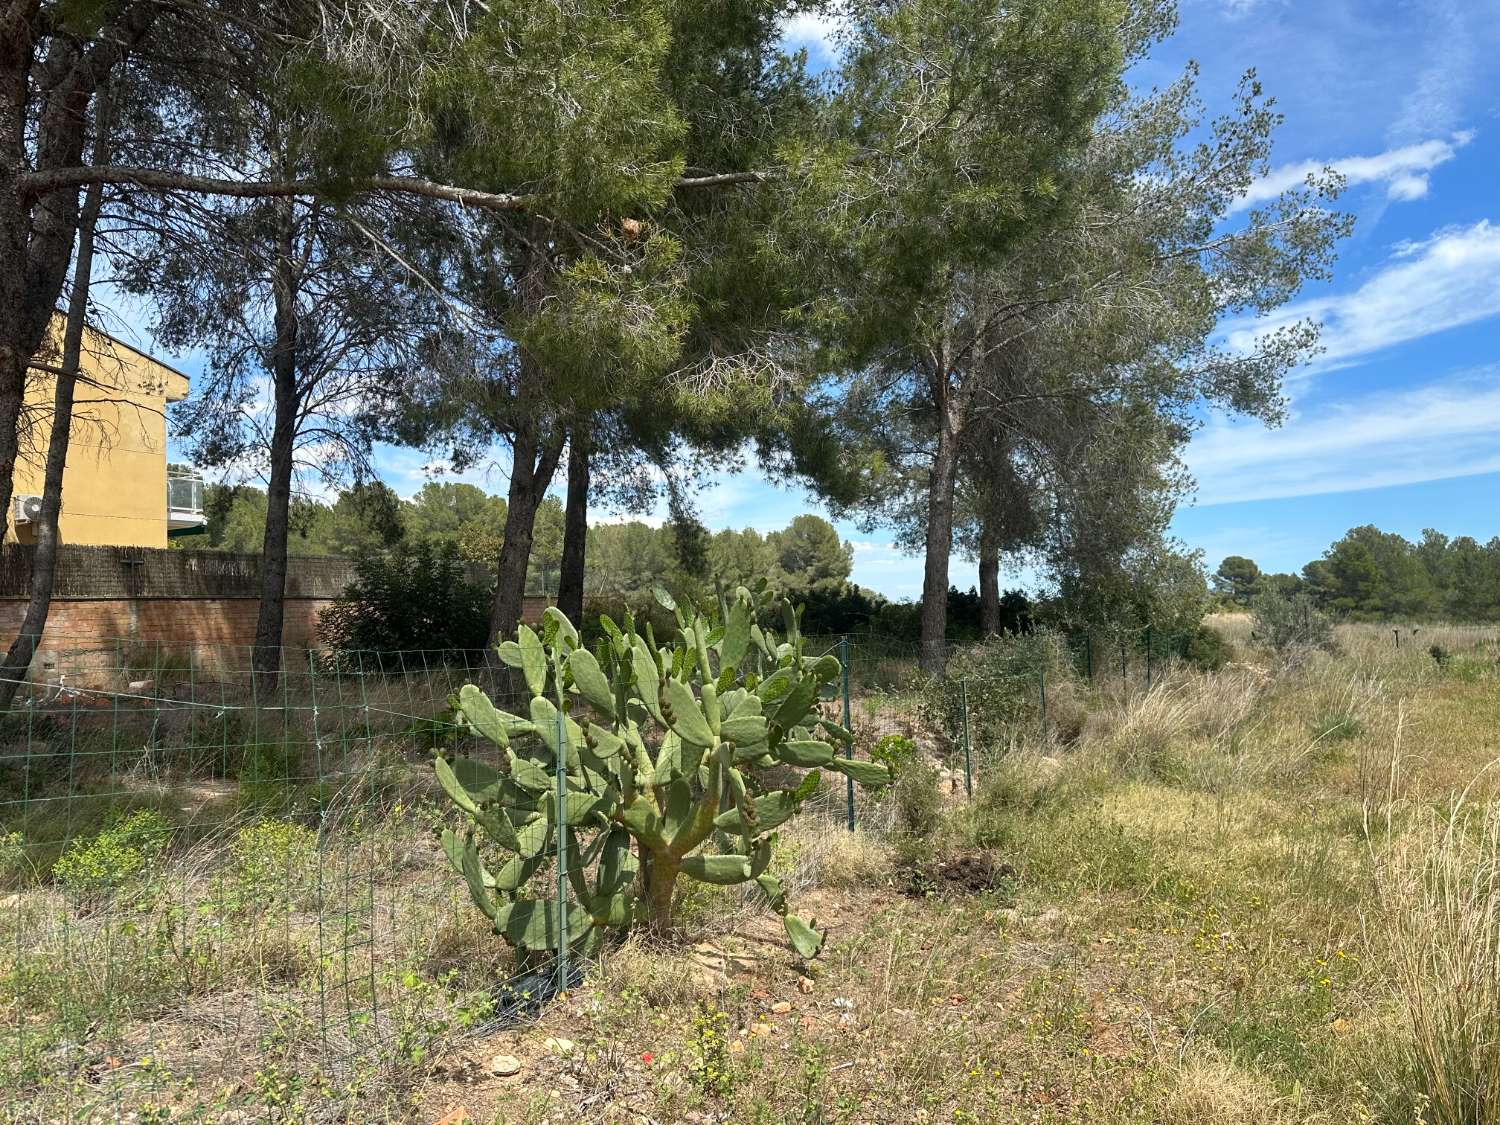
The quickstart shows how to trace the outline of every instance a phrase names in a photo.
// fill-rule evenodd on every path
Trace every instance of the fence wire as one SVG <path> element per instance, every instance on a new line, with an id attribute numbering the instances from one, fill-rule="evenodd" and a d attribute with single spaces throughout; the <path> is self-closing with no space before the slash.
<path id="1" fill-rule="evenodd" d="M 482 684 L 502 708 L 525 714 L 529 701 L 482 651 L 284 653 L 278 676 L 255 671 L 249 647 L 117 643 L 81 647 L 58 655 L 23 686 L 0 720 L 0 1081 L 7 1091 L 0 1121 L 148 1120 L 154 1106 L 268 1106 L 291 1120 L 337 1117 L 334 1106 L 404 1097 L 424 1063 L 462 1037 L 534 1010 L 556 985 L 548 965 L 517 965 L 450 870 L 432 831 L 455 820 L 424 767 L 436 748 L 503 765 L 497 747 L 465 735 L 452 720 L 448 698 L 468 681 Z M 1018 705 L 1005 711 L 992 681 L 920 675 L 918 646 L 875 635 L 809 638 L 807 652 L 839 656 L 844 674 L 825 691 L 822 708 L 856 732 L 851 754 L 874 757 L 899 739 L 935 762 L 955 795 L 978 791 L 987 765 L 1017 740 L 1064 741 L 1069 693 L 1123 694 L 1150 690 L 1184 654 L 1184 639 L 1149 629 L 1125 633 L 1002 639 L 1002 653 L 1042 652 L 1041 662 L 1017 661 Z M 885 825 L 891 806 L 878 791 L 843 783 L 830 773 L 804 813 L 829 833 Z"/>

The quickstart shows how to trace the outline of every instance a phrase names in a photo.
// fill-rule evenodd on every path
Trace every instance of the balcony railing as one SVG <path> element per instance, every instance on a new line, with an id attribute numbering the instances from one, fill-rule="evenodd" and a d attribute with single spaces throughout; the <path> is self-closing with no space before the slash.
<path id="1" fill-rule="evenodd" d="M 191 533 L 205 527 L 207 521 L 204 509 L 204 482 L 200 473 L 187 466 L 169 464 L 167 476 L 167 509 L 169 533 Z"/>

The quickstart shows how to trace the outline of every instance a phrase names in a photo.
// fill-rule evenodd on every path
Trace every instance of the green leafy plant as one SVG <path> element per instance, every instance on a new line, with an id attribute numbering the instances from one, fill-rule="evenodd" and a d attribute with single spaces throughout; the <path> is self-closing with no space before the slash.
<path id="1" fill-rule="evenodd" d="M 877 740 L 870 752 L 871 760 L 888 764 L 894 774 L 899 774 L 901 769 L 916 760 L 917 748 L 915 741 L 907 736 L 896 734 L 888 734 Z"/>
<path id="2" fill-rule="evenodd" d="M 0 886 L 12 885 L 23 881 L 31 872 L 31 866 L 27 853 L 24 837 L 18 832 L 0 833 Z"/>
<path id="3" fill-rule="evenodd" d="M 699 1013 L 693 1019 L 693 1035 L 689 1045 L 688 1061 L 690 1074 L 694 1083 L 703 1093 L 727 1098 L 734 1091 L 735 1077 L 729 1047 L 729 1015 L 722 1010 L 700 1003 Z"/>
<path id="4" fill-rule="evenodd" d="M 286 820 L 266 820 L 244 827 L 237 833 L 231 849 L 236 874 L 250 901 L 263 902 L 268 899 L 288 899 L 315 861 L 317 835 L 309 829 Z"/>
<path id="5" fill-rule="evenodd" d="M 796 609 L 783 601 L 784 639 L 756 624 L 762 598 L 743 588 L 708 611 L 685 614 L 664 591 L 657 594 L 678 622 L 678 640 L 659 646 L 650 628 L 641 636 L 628 614 L 621 626 L 606 617 L 597 653 L 582 647 L 573 625 L 554 607 L 546 611 L 541 636 L 525 625 L 498 649 L 502 661 L 519 670 L 531 695 L 527 718 L 500 711 L 476 685 L 464 685 L 453 703 L 466 726 L 499 746 L 506 760 L 502 770 L 471 758 L 435 758 L 438 782 L 468 823 L 464 830 L 440 829 L 441 847 L 498 933 L 522 951 L 556 948 L 560 924 L 584 951 L 596 948 L 606 931 L 646 923 L 659 932 L 671 930 L 674 892 L 679 874 L 711 884 L 757 883 L 801 956 L 815 956 L 824 941 L 813 924 L 789 913 L 780 882 L 769 870 L 776 830 L 818 787 L 821 769 L 833 769 L 869 786 L 890 781 L 886 764 L 843 757 L 840 748 L 853 742 L 849 731 L 818 713 L 819 690 L 840 675 L 837 658 L 805 656 Z M 529 895 L 527 883 L 560 850 L 576 904 L 561 917 L 557 901 Z M 504 860 L 491 870 L 480 846 L 500 851 Z"/>
<path id="6" fill-rule="evenodd" d="M 141 810 L 127 816 L 114 819 L 90 839 L 73 841 L 54 864 L 53 875 L 64 888 L 84 898 L 96 898 L 120 889 L 140 878 L 163 850 L 170 836 L 171 826 L 161 814 L 153 810 Z"/>
<path id="7" fill-rule="evenodd" d="M 319 634 L 336 653 L 338 666 L 364 671 L 403 671 L 409 662 L 438 661 L 484 647 L 488 632 L 490 591 L 483 583 L 472 580 L 454 544 L 399 546 L 387 555 L 371 554 L 358 560 L 355 580 L 319 617 Z"/>

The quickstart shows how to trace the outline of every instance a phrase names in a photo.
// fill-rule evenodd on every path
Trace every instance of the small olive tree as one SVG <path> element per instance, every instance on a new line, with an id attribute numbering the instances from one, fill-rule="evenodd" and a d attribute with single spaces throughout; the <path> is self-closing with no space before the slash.
<path id="1" fill-rule="evenodd" d="M 660 590 L 657 596 L 677 618 L 678 639 L 658 645 L 649 626 L 641 634 L 628 613 L 620 626 L 606 616 L 596 652 L 583 647 L 573 624 L 556 608 L 548 608 L 540 635 L 525 625 L 498 649 L 502 661 L 521 672 L 531 696 L 527 717 L 500 711 L 476 685 L 465 685 L 453 700 L 462 723 L 503 750 L 502 769 L 465 757 L 435 759 L 438 780 L 467 823 L 461 831 L 440 830 L 441 847 L 498 933 L 521 951 L 557 948 L 559 923 L 566 924 L 569 942 L 588 952 L 607 930 L 645 924 L 659 933 L 671 929 L 674 889 L 679 875 L 718 885 L 754 881 L 784 922 L 789 939 L 801 956 L 815 956 L 824 940 L 813 924 L 789 913 L 780 882 L 769 870 L 776 830 L 817 789 L 824 767 L 868 786 L 890 781 L 888 766 L 839 754 L 853 742 L 848 730 L 819 713 L 819 690 L 837 680 L 841 669 L 836 657 L 806 655 L 796 608 L 781 600 L 785 632 L 781 637 L 757 624 L 765 597 L 741 587 L 732 599 L 688 615 Z M 534 896 L 532 880 L 555 854 L 562 855 L 576 904 L 560 917 L 558 901 Z"/>

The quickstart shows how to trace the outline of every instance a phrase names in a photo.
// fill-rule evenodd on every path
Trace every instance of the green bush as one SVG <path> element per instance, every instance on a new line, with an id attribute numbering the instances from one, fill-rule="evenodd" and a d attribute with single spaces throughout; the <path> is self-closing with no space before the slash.
<path id="1" fill-rule="evenodd" d="M 243 828 L 238 832 L 231 847 L 233 862 L 238 881 L 253 899 L 290 899 L 293 890 L 316 860 L 317 833 L 298 824 L 284 820 L 267 820 Z"/>
<path id="2" fill-rule="evenodd" d="M 82 897 L 93 898 L 115 892 L 141 879 L 165 847 L 170 837 L 171 826 L 161 814 L 153 810 L 141 810 L 127 816 L 115 818 L 92 838 L 73 841 L 53 866 L 53 877 L 67 890 Z"/>
<path id="3" fill-rule="evenodd" d="M 1335 647 L 1332 618 L 1316 607 L 1307 595 L 1285 595 L 1275 590 L 1268 590 L 1254 599 L 1252 606 L 1255 639 L 1281 653 L 1300 648 L 1318 648 L 1331 650 Z"/>
<path id="4" fill-rule="evenodd" d="M 0 886 L 12 886 L 23 882 L 32 871 L 23 835 L 18 832 L 0 833 Z"/>
<path id="5" fill-rule="evenodd" d="M 359 659 L 366 671 L 373 662 L 378 670 L 402 670 L 408 654 L 419 655 L 418 666 L 487 647 L 492 592 L 488 586 L 470 579 L 454 545 L 423 543 L 395 548 L 388 558 L 373 554 L 358 560 L 355 580 L 319 618 L 319 635 L 334 649 L 349 653 L 345 661 Z"/>
<path id="6" fill-rule="evenodd" d="M 890 795 L 896 810 L 896 831 L 905 837 L 926 838 L 938 828 L 942 817 L 943 799 L 938 787 L 938 774 L 931 766 L 917 759 L 911 759 L 898 770 Z"/>
<path id="7" fill-rule="evenodd" d="M 1229 644 L 1218 631 L 1206 625 L 1200 624 L 1184 640 L 1182 654 L 1187 663 L 1200 670 L 1209 672 L 1220 671 L 1228 661 L 1230 653 Z"/>
<path id="8" fill-rule="evenodd" d="M 911 738 L 897 734 L 889 734 L 880 738 L 869 751 L 872 760 L 885 763 L 896 773 L 916 760 L 917 752 L 916 744 Z"/>
<path id="9" fill-rule="evenodd" d="M 1043 674 L 1046 678 L 1049 725 L 1065 738 L 1072 735 L 1075 674 L 1070 661 L 1057 635 L 1041 631 L 1032 634 L 993 637 L 953 653 L 945 676 L 928 680 L 920 690 L 919 711 L 927 725 L 941 729 L 952 745 L 962 745 L 964 716 L 962 681 L 967 680 L 968 723 L 971 746 L 1000 749 L 1020 734 L 1040 732 Z"/>

